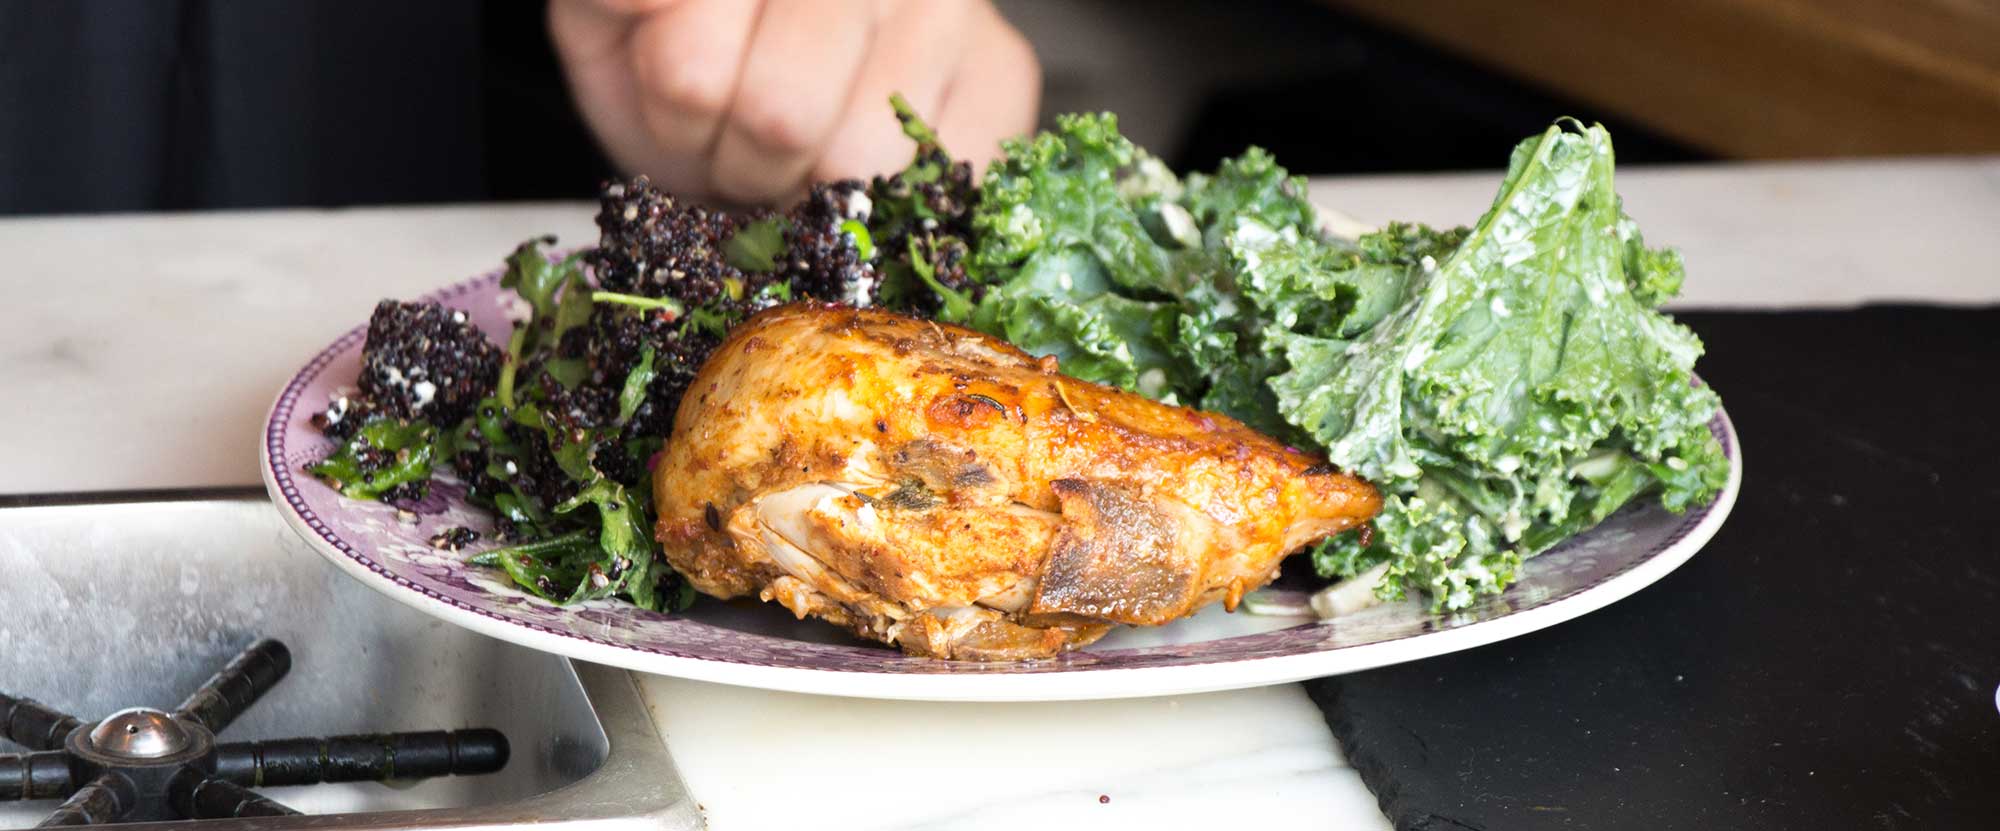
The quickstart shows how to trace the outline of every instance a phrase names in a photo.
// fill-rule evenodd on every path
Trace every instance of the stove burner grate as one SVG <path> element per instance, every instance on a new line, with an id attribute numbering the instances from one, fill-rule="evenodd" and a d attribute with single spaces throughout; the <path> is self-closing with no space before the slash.
<path id="1" fill-rule="evenodd" d="M 357 781 L 374 781 L 495 772 L 506 765 L 510 749 L 504 736 L 492 729 L 375 734 L 217 744 L 216 735 L 281 680 L 291 667 L 290 652 L 281 642 L 265 638 L 238 655 L 170 713 L 144 707 L 127 708 L 90 725 L 29 699 L 0 694 L 0 736 L 29 748 L 28 754 L 0 754 L 0 801 L 62 798 L 66 801 L 38 827 L 141 821 L 290 815 L 298 812 L 251 791 L 257 787 Z"/>

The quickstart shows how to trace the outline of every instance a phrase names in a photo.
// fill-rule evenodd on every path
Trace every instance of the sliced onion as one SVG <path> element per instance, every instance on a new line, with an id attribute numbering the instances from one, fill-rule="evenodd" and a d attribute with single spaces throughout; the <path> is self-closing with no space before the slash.
<path id="1" fill-rule="evenodd" d="M 1309 617 L 1315 613 L 1298 591 L 1261 590 L 1245 595 L 1241 600 L 1239 609 L 1247 614 L 1260 616 Z"/>
<path id="2" fill-rule="evenodd" d="M 1388 566 L 1386 562 L 1315 593 L 1310 599 L 1311 609 L 1322 621 L 1353 613 L 1377 605 L 1380 601 L 1374 590 L 1386 573 Z"/>

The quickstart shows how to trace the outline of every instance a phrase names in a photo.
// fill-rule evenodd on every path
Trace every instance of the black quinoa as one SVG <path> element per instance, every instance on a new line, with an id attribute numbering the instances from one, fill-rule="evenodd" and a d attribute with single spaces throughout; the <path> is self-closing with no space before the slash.
<path id="1" fill-rule="evenodd" d="M 495 388 L 504 354 L 469 321 L 467 314 L 432 303 L 406 303 L 384 299 L 371 315 L 359 384 L 365 407 L 372 412 L 404 419 L 423 419 L 440 426 L 453 426 L 469 414 L 476 403 Z M 345 423 L 358 420 L 351 414 L 335 420 L 329 411 L 327 419 Z"/>
<path id="2" fill-rule="evenodd" d="M 435 549 L 454 551 L 460 551 L 467 545 L 478 540 L 479 534 L 471 529 L 464 526 L 453 526 L 440 530 L 429 539 L 430 546 Z"/>
<path id="3" fill-rule="evenodd" d="M 849 179 L 815 185 L 806 199 L 790 213 L 783 235 L 785 247 L 778 261 L 778 277 L 789 282 L 796 296 L 865 307 L 875 305 L 879 279 L 873 264 L 862 258 L 853 237 L 841 229 L 842 224 L 851 220 L 867 224 L 873 210 L 862 181 Z"/>
<path id="4" fill-rule="evenodd" d="M 745 280 L 745 274 L 724 261 L 724 244 L 742 226 L 742 219 L 699 206 L 681 204 L 675 197 L 652 187 L 647 177 L 641 176 L 607 183 L 602 187 L 597 224 L 600 230 L 600 244 L 587 255 L 600 288 L 615 292 L 653 297 L 673 296 L 691 307 L 704 306 L 728 294 L 726 280 Z"/>
<path id="5" fill-rule="evenodd" d="M 881 262 L 910 262 L 913 241 L 918 255 L 928 263 L 937 282 L 976 301 L 985 290 L 964 267 L 969 253 L 966 241 L 973 238 L 972 209 L 978 194 L 969 163 L 951 160 L 936 144 L 920 145 L 916 166 L 941 171 L 928 181 L 913 181 L 903 173 L 873 178 L 868 189 L 876 215 L 870 225 L 874 230 L 874 244 Z M 908 307 L 897 311 L 933 317 L 941 308 L 943 302 L 931 291 L 916 291 L 907 296 Z"/>
<path id="6" fill-rule="evenodd" d="M 429 480 L 407 482 L 388 488 L 376 497 L 382 502 L 400 508 L 408 509 L 429 495 Z"/>
<path id="7" fill-rule="evenodd" d="M 338 396 L 324 410 L 311 414 L 310 423 L 324 434 L 338 442 L 343 442 L 352 437 L 360 426 L 376 414 L 376 405 L 366 397 L 350 396 Z"/>

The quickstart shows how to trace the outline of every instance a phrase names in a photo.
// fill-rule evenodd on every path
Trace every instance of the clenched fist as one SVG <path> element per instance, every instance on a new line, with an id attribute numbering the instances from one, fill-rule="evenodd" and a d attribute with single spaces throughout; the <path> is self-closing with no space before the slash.
<path id="1" fill-rule="evenodd" d="M 742 203 L 773 203 L 795 197 L 813 180 L 867 176 L 901 168 L 912 154 L 887 101 L 897 91 L 936 127 L 946 148 L 978 165 L 997 153 L 1000 140 L 1033 128 L 1041 76 L 1032 49 L 986 0 L 552 0 L 548 11 L 551 34 L 579 108 L 613 162 L 630 172 L 644 173 L 672 191 Z"/>

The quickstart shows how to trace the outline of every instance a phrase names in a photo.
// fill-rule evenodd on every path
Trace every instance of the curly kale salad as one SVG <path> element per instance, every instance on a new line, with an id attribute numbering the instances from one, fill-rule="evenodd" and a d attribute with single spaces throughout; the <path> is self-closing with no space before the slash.
<path id="1" fill-rule="evenodd" d="M 1614 190 L 1612 141 L 1604 129 L 1565 119 L 1517 145 L 1491 207 L 1470 226 L 1445 230 L 1398 222 L 1349 240 L 1324 231 L 1299 179 L 1255 147 L 1211 172 L 1180 177 L 1120 135 L 1112 114 L 1064 116 L 1055 130 L 1009 144 L 979 182 L 898 99 L 895 107 L 918 151 L 910 167 L 892 176 L 824 183 L 786 213 L 724 213 L 680 202 L 637 178 L 602 189 L 597 246 L 553 261 L 533 239 L 512 254 L 503 280 L 532 310 L 501 346 L 438 305 L 383 302 L 371 320 L 358 392 L 314 418 L 340 446 L 308 470 L 349 496 L 403 503 L 424 497 L 433 474 L 448 469 L 495 517 L 500 546 L 475 557 L 540 596 L 564 603 L 616 596 L 655 611 L 685 608 L 694 593 L 665 563 L 652 536 L 649 470 L 692 375 L 733 325 L 761 308 L 802 299 L 887 308 L 980 329 L 1058 361 L 1067 374 L 1239 418 L 1377 484 L 1387 497 L 1380 517 L 1309 552 L 1318 575 L 1390 599 L 1421 596 L 1434 611 L 1460 608 L 1512 584 L 1524 562 L 1641 498 L 1677 512 L 1704 503 L 1724 486 L 1729 465 L 1707 425 L 1720 403 L 1691 373 L 1702 344 L 1657 309 L 1679 291 L 1684 269 L 1675 251 L 1647 247 Z M 475 535 L 451 528 L 432 543 L 455 551 Z"/>

